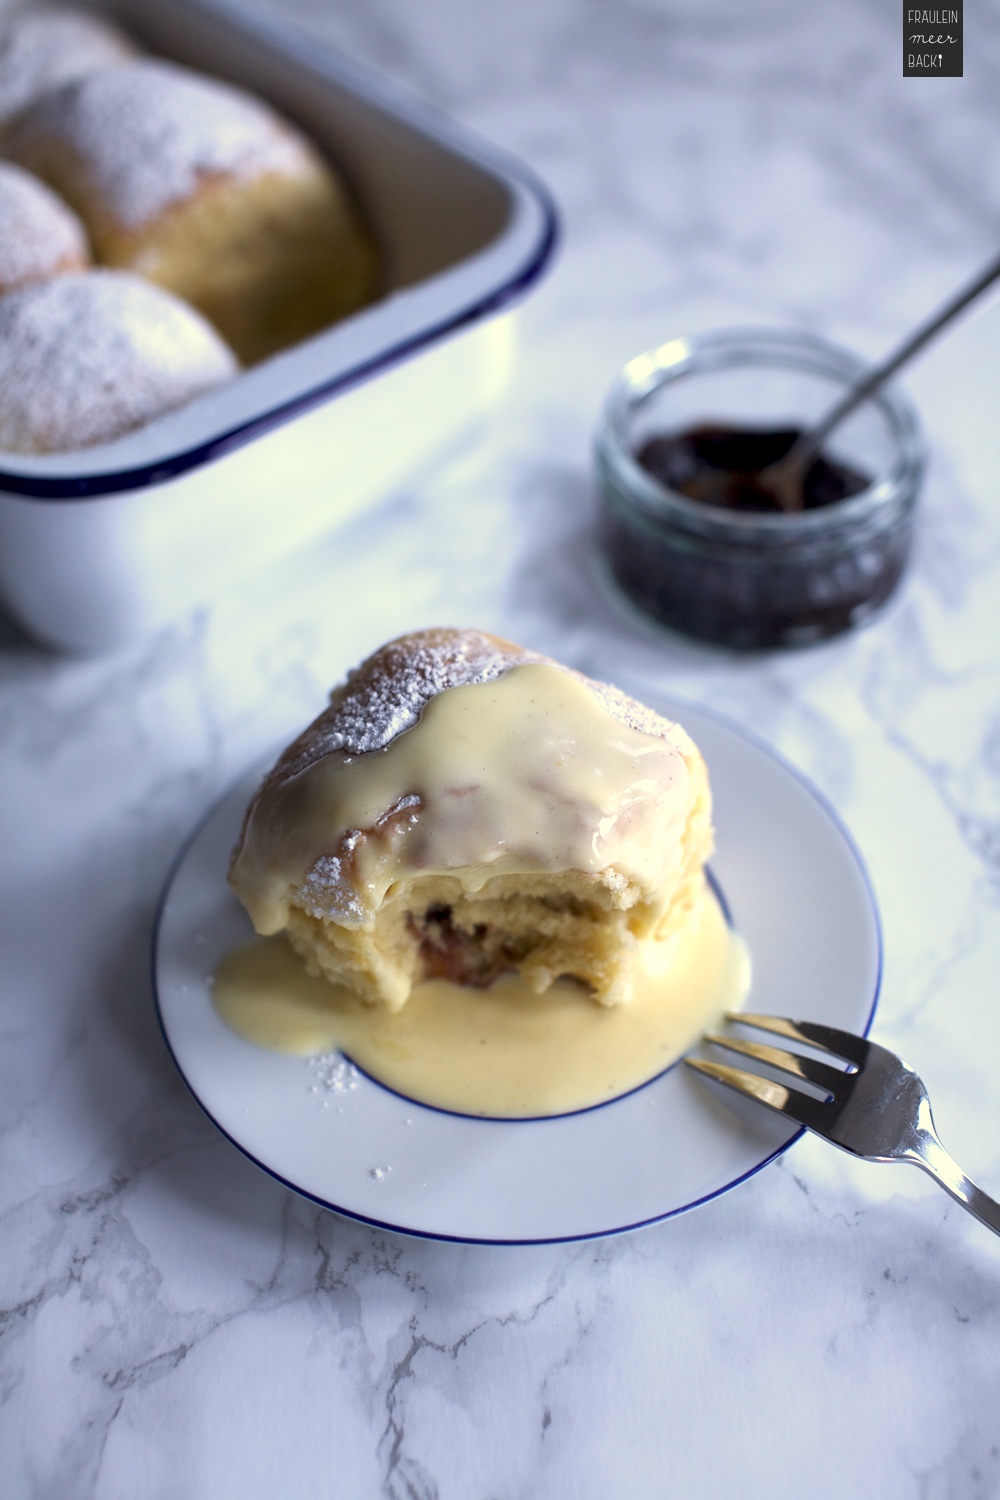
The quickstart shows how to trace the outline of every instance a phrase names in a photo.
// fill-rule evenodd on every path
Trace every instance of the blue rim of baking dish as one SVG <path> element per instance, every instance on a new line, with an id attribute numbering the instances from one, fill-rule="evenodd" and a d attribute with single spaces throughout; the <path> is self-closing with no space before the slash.
<path id="1" fill-rule="evenodd" d="M 426 326 L 277 405 L 234 424 L 208 439 L 141 464 L 106 471 L 48 476 L 0 466 L 0 490 L 18 498 L 59 501 L 96 499 L 162 484 L 217 459 L 402 362 L 453 333 L 497 313 L 519 301 L 538 280 L 550 262 L 560 238 L 560 220 L 554 199 L 542 180 L 526 166 L 415 101 L 406 99 L 359 66 L 326 48 L 325 68 L 366 102 L 381 107 L 430 138 L 450 148 L 512 190 L 511 213 L 516 213 L 518 188 L 536 210 L 539 222 L 531 245 L 503 281 Z M 252 27 L 256 34 L 281 38 L 286 55 L 305 56 L 305 43 L 292 33 L 257 23 Z M 210 7 L 223 16 L 231 14 L 225 5 Z"/>

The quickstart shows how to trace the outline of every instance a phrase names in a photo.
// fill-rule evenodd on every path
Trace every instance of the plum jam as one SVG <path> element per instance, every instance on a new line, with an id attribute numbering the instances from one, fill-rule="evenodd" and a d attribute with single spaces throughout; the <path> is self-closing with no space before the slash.
<path id="1" fill-rule="evenodd" d="M 707 477 L 726 476 L 715 503 L 736 510 L 781 514 L 785 509 L 774 490 L 766 484 L 766 470 L 786 456 L 803 433 L 797 428 L 765 429 L 735 427 L 705 423 L 674 434 L 655 435 L 647 439 L 636 453 L 637 462 L 661 484 L 693 500 L 704 500 L 702 482 Z M 807 510 L 839 502 L 869 487 L 872 478 L 820 452 L 803 475 L 801 508 Z"/>
<path id="2" fill-rule="evenodd" d="M 872 617 L 892 595 L 904 571 L 910 550 L 914 505 L 923 470 L 917 420 L 904 396 L 890 389 L 873 398 L 834 437 L 805 473 L 801 509 L 785 510 L 761 473 L 780 459 L 865 367 L 854 356 L 809 336 L 756 329 L 679 339 L 631 362 L 609 395 L 597 437 L 596 452 L 602 496 L 597 532 L 613 584 L 646 614 L 675 631 L 740 650 L 807 644 L 848 630 Z"/>

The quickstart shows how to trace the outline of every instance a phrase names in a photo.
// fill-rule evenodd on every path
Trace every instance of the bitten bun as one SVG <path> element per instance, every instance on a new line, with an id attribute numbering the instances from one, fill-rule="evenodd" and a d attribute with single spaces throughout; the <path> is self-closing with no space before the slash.
<path id="1" fill-rule="evenodd" d="M 233 354 L 202 317 L 169 293 L 125 272 L 98 270 L 59 276 L 0 297 L 0 448 L 15 452 L 44 453 L 82 448 L 113 439 L 179 406 L 234 375 L 239 368 Z"/>
<path id="2" fill-rule="evenodd" d="M 139 59 L 88 76 L 44 96 L 18 120 L 6 138 L 5 152 L 44 178 L 77 210 L 87 227 L 99 262 L 135 271 L 186 299 L 209 319 L 244 362 L 251 363 L 304 338 L 360 307 L 375 291 L 375 255 L 346 194 L 330 168 L 306 139 L 260 100 L 232 86 L 161 60 Z"/>
<path id="3" fill-rule="evenodd" d="M 702 756 L 683 730 L 620 692 L 511 643 L 475 630 L 430 630 L 392 641 L 355 670 L 331 696 L 330 706 L 284 753 L 251 802 L 230 867 L 230 882 L 260 933 L 284 932 L 312 969 L 393 1010 L 405 1003 L 414 982 L 437 976 L 480 987 L 513 968 L 539 993 L 563 974 L 578 979 L 605 1005 L 628 1001 L 645 943 L 667 942 L 703 892 L 703 866 L 712 844 L 708 780 Z"/>
<path id="4" fill-rule="evenodd" d="M 0 296 L 26 285 L 66 272 L 83 270 L 91 263 L 85 229 L 76 214 L 36 177 L 11 163 L 0 161 Z"/>
<path id="5" fill-rule="evenodd" d="M 80 11 L 40 8 L 15 13 L 0 20 L 0 128 L 6 125 L 43 93 L 98 69 L 120 62 L 132 56 L 136 51 L 129 39 L 109 23 Z"/>

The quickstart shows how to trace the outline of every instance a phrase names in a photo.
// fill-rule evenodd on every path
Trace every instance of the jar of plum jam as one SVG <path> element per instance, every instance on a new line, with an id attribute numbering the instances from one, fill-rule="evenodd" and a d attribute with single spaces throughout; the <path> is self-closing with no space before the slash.
<path id="1" fill-rule="evenodd" d="M 914 508 L 923 473 L 923 450 L 916 413 L 898 388 L 883 388 L 834 430 L 806 473 L 801 506 L 785 510 L 753 476 L 786 454 L 798 435 L 816 425 L 868 367 L 850 352 L 806 334 L 750 328 L 677 338 L 630 362 L 609 394 L 597 435 L 596 453 L 602 496 L 598 535 L 613 583 L 647 614 L 676 631 L 741 650 L 802 645 L 841 633 L 871 618 L 891 596 L 903 573 L 910 550 Z M 704 473 L 722 469 L 732 482 L 705 486 Z"/>

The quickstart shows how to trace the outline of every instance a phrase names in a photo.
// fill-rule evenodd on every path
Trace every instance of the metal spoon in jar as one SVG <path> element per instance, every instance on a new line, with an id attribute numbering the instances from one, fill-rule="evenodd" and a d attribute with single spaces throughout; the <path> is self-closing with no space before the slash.
<path id="1" fill-rule="evenodd" d="M 1000 257 L 998 257 L 917 329 L 892 353 L 849 389 L 824 418 L 815 426 L 801 433 L 791 447 L 779 460 L 749 475 L 739 470 L 705 469 L 685 485 L 685 493 L 706 503 L 724 505 L 750 478 L 756 488 L 763 489 L 773 495 L 782 510 L 789 513 L 802 510 L 804 482 L 807 472 L 830 433 L 928 343 L 942 329 L 1000 276 Z"/>

